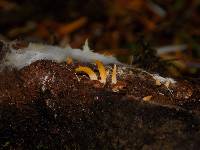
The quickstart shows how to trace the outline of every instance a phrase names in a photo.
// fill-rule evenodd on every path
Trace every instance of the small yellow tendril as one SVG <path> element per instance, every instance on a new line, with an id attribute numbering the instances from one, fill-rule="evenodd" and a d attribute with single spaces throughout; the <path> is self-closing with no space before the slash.
<path id="1" fill-rule="evenodd" d="M 150 95 L 142 98 L 144 99 L 142 100 L 146 101 L 150 101 L 152 97 L 152 95 Z"/>
<path id="2" fill-rule="evenodd" d="M 67 57 L 66 59 L 66 63 L 69 65 L 72 64 L 73 61 L 71 57 Z"/>
<path id="3" fill-rule="evenodd" d="M 112 75 L 112 79 L 111 80 L 112 84 L 116 84 L 117 82 L 117 77 L 116 76 L 117 72 L 116 69 L 117 71 L 116 64 L 114 64 Z"/>

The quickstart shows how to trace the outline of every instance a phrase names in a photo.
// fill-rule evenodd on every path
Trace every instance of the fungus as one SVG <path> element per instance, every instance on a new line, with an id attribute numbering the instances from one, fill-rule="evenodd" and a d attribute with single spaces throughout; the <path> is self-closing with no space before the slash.
<path id="1" fill-rule="evenodd" d="M 91 81 L 92 80 L 98 80 L 96 75 L 94 71 L 90 68 L 88 67 L 84 67 L 80 66 L 74 70 L 77 72 L 85 72 L 87 75 L 88 73 L 88 75 Z"/>
<path id="2" fill-rule="evenodd" d="M 156 79 L 156 85 L 159 86 L 161 85 L 161 81 L 158 79 Z"/>
<path id="3" fill-rule="evenodd" d="M 170 84 L 175 84 L 176 82 L 174 79 L 170 78 L 166 78 L 162 77 L 157 74 L 152 74 L 151 76 L 155 79 L 156 85 L 160 86 L 162 83 L 165 87 L 169 88 Z"/>
<path id="4" fill-rule="evenodd" d="M 171 80 L 167 80 L 164 85 L 165 85 L 165 87 L 169 88 L 171 82 L 169 81 Z"/>
<path id="5" fill-rule="evenodd" d="M 147 96 L 143 97 L 143 100 L 146 101 L 150 101 L 152 97 L 152 95 Z"/>
<path id="6" fill-rule="evenodd" d="M 95 62 L 98 68 L 99 73 L 100 77 L 100 80 L 98 80 L 97 76 L 94 71 L 93 71 L 88 67 L 84 67 L 80 66 L 74 70 L 77 72 L 81 72 L 80 71 L 84 72 L 89 75 L 89 76 L 91 80 L 95 80 L 99 81 L 102 85 L 105 85 L 106 84 L 106 80 L 107 78 L 108 72 L 106 72 L 106 70 L 102 62 L 98 60 L 95 61 Z M 115 63 L 113 69 L 112 73 L 111 82 L 112 91 L 113 90 L 115 92 L 119 91 L 119 90 L 124 88 L 125 86 L 126 88 L 126 84 L 123 82 L 117 82 L 117 76 L 116 78 L 117 74 L 116 76 L 117 72 L 117 68 Z"/>
<path id="7" fill-rule="evenodd" d="M 71 57 L 67 57 L 66 59 L 66 63 L 69 65 L 73 63 L 73 61 Z"/>
<path id="8" fill-rule="evenodd" d="M 116 64 L 114 64 L 112 75 L 111 83 L 114 84 L 118 83 L 117 82 L 117 80 L 116 73 L 117 75 L 116 68 Z"/>
<path id="9" fill-rule="evenodd" d="M 98 68 L 101 80 L 99 81 L 104 84 L 106 83 L 107 74 L 104 66 L 102 62 L 97 60 L 95 62 Z"/>

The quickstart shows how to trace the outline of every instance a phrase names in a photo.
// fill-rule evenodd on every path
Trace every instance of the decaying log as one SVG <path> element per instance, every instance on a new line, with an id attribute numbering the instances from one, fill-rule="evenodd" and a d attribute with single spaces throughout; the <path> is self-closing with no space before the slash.
<path id="1" fill-rule="evenodd" d="M 155 73 L 150 73 L 140 69 L 120 64 L 116 68 L 117 83 L 113 85 L 111 79 L 113 64 L 105 65 L 108 75 L 106 83 L 102 84 L 99 80 L 93 81 L 84 73 L 79 73 L 75 71 L 78 66 L 84 66 L 91 67 L 98 75 L 98 69 L 94 64 L 88 63 L 83 63 L 75 61 L 69 64 L 65 62 L 59 63 L 49 60 L 39 60 L 29 65 L 19 69 L 4 67 L 0 73 L 0 146 L 5 148 L 28 149 L 32 148 L 61 149 L 67 148 L 72 149 L 161 149 L 193 149 L 197 148 L 199 144 L 200 126 L 200 85 L 187 81 L 163 77 Z M 1 53 L 4 46 L 1 46 Z"/>

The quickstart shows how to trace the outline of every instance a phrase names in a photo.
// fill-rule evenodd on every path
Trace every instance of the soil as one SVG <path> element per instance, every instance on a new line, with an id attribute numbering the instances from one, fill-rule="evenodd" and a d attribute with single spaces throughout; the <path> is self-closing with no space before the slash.
<path id="1" fill-rule="evenodd" d="M 198 83 L 175 79 L 177 83 L 171 83 L 167 86 L 163 84 L 157 86 L 155 80 L 151 74 L 140 69 L 129 66 L 117 66 L 117 75 L 118 83 L 112 86 L 110 76 L 109 76 L 106 84 L 104 85 L 98 81 L 92 81 L 85 73 L 76 73 L 75 70 L 78 66 L 89 66 L 98 73 L 95 65 L 76 62 L 70 64 L 62 63 L 58 63 L 48 60 L 39 60 L 19 70 L 7 68 L 3 69 L 0 74 L 0 147 L 3 149 L 198 149 L 199 145 L 200 127 L 200 87 Z M 106 65 L 107 70 L 111 70 L 114 64 Z"/>

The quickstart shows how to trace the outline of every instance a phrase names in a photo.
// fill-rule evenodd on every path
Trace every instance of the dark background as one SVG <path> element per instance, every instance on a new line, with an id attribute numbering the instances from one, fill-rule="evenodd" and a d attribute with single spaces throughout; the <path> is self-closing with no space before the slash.
<path id="1" fill-rule="evenodd" d="M 76 0 L 31 0 L 0 0 L 0 39 L 9 41 L 12 40 L 23 40 L 64 46 L 68 43 L 75 48 L 81 48 L 87 38 L 89 41 L 89 45 L 98 52 L 110 55 L 114 55 L 123 62 L 137 65 L 146 69 L 156 68 L 158 72 L 160 67 L 151 67 L 156 64 L 160 64 L 160 61 L 164 62 L 166 72 L 171 75 L 181 77 L 199 77 L 200 59 L 200 19 L 200 2 L 197 0 L 186 1 L 188 0 L 165 0 L 161 1 L 157 0 L 107 0 L 90 0 L 86 1 Z M 159 60 L 157 59 L 155 48 L 159 49 L 168 46 L 172 46 L 168 53 L 163 53 L 159 55 Z M 185 45 L 186 49 L 176 48 L 172 48 L 178 45 Z"/>

